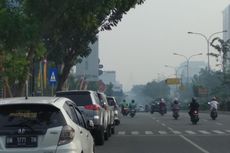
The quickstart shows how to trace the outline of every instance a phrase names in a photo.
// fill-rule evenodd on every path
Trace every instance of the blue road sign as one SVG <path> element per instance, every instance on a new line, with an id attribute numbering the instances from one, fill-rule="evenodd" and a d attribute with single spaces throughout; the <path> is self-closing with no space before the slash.
<path id="1" fill-rule="evenodd" d="M 57 72 L 58 72 L 57 68 L 50 68 L 49 71 L 49 83 L 52 85 L 56 84 L 57 80 Z"/>

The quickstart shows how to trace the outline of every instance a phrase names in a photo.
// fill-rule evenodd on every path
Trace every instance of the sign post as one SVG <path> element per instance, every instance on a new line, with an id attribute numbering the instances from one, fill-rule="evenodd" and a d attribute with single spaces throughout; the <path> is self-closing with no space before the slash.
<path id="1" fill-rule="evenodd" d="M 54 94 L 54 87 L 57 81 L 57 71 L 58 73 L 57 68 L 50 68 L 49 71 L 49 82 L 52 87 L 52 92 L 51 90 L 52 97 Z"/>

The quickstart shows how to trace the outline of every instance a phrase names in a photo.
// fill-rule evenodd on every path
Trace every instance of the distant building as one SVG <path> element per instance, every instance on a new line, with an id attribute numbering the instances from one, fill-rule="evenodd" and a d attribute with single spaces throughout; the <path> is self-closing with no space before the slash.
<path id="1" fill-rule="evenodd" d="M 230 39 L 230 5 L 229 5 L 224 9 L 223 14 L 223 30 L 227 30 L 228 31 L 223 33 L 223 37 L 224 41 L 226 41 Z M 222 63 L 224 64 L 223 66 L 224 72 L 229 72 L 230 70 L 230 50 L 227 54 L 226 60 Z"/>
<path id="2" fill-rule="evenodd" d="M 122 84 L 119 83 L 116 79 L 116 71 L 103 71 L 103 74 L 99 77 L 101 81 L 102 80 L 106 85 L 109 85 L 111 82 L 113 85 L 113 91 L 116 92 L 121 92 L 122 90 Z"/>
<path id="3" fill-rule="evenodd" d="M 189 78 L 188 76 L 189 82 L 190 82 L 194 75 L 199 74 L 200 70 L 205 68 L 208 65 L 205 62 L 201 61 L 190 61 L 189 64 Z M 187 80 L 187 64 L 188 63 L 184 62 L 182 63 L 181 63 L 178 69 L 178 77 L 182 79 L 182 83 L 183 82 L 185 83 Z"/>
<path id="4" fill-rule="evenodd" d="M 84 58 L 82 58 L 82 62 L 77 64 L 76 67 L 76 71 L 74 70 L 72 71 L 77 73 L 76 74 L 77 78 L 80 78 L 84 76 L 87 81 L 98 81 L 99 73 L 98 74 L 99 66 L 99 51 L 98 42 L 97 40 L 94 44 L 90 44 L 90 47 L 92 50 L 88 57 Z"/>

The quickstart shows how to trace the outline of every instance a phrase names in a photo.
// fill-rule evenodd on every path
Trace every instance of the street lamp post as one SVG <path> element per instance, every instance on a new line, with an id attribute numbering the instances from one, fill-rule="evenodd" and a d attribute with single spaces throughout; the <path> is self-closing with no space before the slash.
<path id="1" fill-rule="evenodd" d="M 227 32 L 227 30 L 223 30 L 225 31 L 216 32 L 212 34 L 208 37 L 205 35 L 201 33 L 193 32 L 188 32 L 188 34 L 194 34 L 202 36 L 206 41 L 207 43 L 207 49 L 208 63 L 208 71 L 210 71 L 210 61 L 209 57 L 210 53 L 209 54 L 210 46 L 210 40 L 212 37 L 213 36 L 217 34 Z"/>
<path id="2" fill-rule="evenodd" d="M 177 55 L 185 58 L 187 63 L 187 85 L 189 82 L 189 62 L 192 57 L 202 55 L 202 53 L 195 54 L 188 57 L 187 57 L 184 55 L 176 53 L 173 53 L 173 55 Z"/>

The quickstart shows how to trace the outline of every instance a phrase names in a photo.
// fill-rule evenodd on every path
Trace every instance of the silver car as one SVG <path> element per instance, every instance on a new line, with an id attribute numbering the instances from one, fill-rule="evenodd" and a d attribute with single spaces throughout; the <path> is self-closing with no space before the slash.
<path id="1" fill-rule="evenodd" d="M 98 145 L 102 145 L 104 144 L 104 140 L 107 140 L 108 138 L 108 128 L 109 122 L 106 111 L 100 104 L 100 100 L 99 100 L 96 92 L 89 90 L 71 90 L 69 91 L 60 91 L 56 93 L 56 96 L 59 97 L 65 97 L 70 99 L 74 102 L 75 102 L 78 107 L 84 115 L 87 120 L 92 120 L 94 123 L 94 127 L 91 131 L 91 132 L 95 139 L 95 143 Z"/>
<path id="2" fill-rule="evenodd" d="M 114 116 L 114 107 L 109 105 L 109 104 L 107 100 L 106 95 L 103 93 L 99 92 L 97 93 L 101 103 L 101 105 L 104 109 L 105 108 L 106 111 L 108 115 L 107 115 L 109 123 L 107 131 L 109 137 L 110 135 L 111 137 L 111 133 L 114 134 L 115 132 Z"/>

